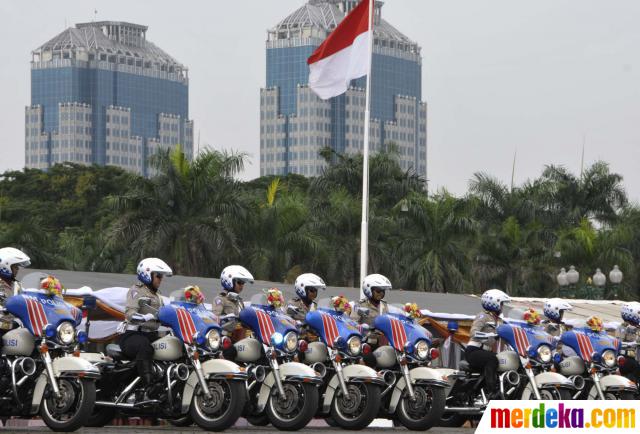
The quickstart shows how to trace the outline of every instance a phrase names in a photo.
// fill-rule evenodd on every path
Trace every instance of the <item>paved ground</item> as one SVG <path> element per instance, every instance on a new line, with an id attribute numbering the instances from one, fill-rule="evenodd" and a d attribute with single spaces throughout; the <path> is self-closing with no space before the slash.
<path id="1" fill-rule="evenodd" d="M 164 434 L 169 432 L 177 434 L 199 432 L 204 432 L 196 428 L 191 429 L 170 427 L 144 427 L 129 426 L 125 427 L 108 427 L 97 429 L 86 428 L 75 432 L 80 433 L 88 433 L 99 432 L 102 434 L 132 434 L 136 433 L 145 434 Z M 237 433 L 241 432 L 262 433 L 269 434 L 282 432 L 269 427 L 238 427 L 230 430 L 227 432 Z M 18 428 L 14 427 L 5 427 L 4 429 L 0 428 L 0 432 L 15 432 L 19 433 L 42 432 L 51 432 L 45 427 Z M 473 430 L 469 429 L 434 428 L 428 431 L 431 434 L 471 434 Z M 326 427 L 308 427 L 301 431 L 307 433 L 355 432 Z M 356 432 L 363 433 L 408 432 L 405 428 L 372 428 Z"/>

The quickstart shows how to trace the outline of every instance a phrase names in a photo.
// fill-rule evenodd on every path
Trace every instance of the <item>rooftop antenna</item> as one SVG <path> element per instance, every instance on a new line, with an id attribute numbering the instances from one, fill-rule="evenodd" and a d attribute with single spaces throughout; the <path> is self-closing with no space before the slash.
<path id="1" fill-rule="evenodd" d="M 582 152 L 581 157 L 580 176 L 581 180 L 582 179 L 584 171 L 584 155 L 585 151 L 586 135 L 584 132 L 583 135 Z"/>
<path id="2" fill-rule="evenodd" d="M 97 9 L 94 9 L 93 19 L 92 22 L 95 22 L 96 21 L 98 12 Z"/>

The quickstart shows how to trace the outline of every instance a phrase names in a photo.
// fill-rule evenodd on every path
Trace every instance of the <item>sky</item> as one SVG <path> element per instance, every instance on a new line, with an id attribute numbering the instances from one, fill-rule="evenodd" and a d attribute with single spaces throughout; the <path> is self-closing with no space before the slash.
<path id="1" fill-rule="evenodd" d="M 640 2 L 633 0 L 606 2 L 599 0 L 384 0 L 383 17 L 422 47 L 423 98 L 428 104 L 428 175 L 430 191 L 442 188 L 459 195 L 464 194 L 474 172 L 486 172 L 510 185 L 515 154 L 515 184 L 537 177 L 548 164 L 562 165 L 579 175 L 584 143 L 584 167 L 599 159 L 609 162 L 612 170 L 624 176 L 624 184 L 632 201 L 640 200 Z M 242 151 L 251 155 L 241 178 L 252 179 L 259 176 L 259 89 L 265 85 L 265 47 L 266 31 L 306 2 L 302 0 L 165 1 L 79 0 L 5 0 L 0 3 L 0 16 L 5 17 L 0 33 L 4 41 L 0 77 L 0 171 L 23 168 L 24 162 L 24 107 L 30 104 L 30 52 L 68 27 L 94 19 L 135 22 L 149 27 L 146 37 L 190 69 L 190 114 L 202 147 Z"/>

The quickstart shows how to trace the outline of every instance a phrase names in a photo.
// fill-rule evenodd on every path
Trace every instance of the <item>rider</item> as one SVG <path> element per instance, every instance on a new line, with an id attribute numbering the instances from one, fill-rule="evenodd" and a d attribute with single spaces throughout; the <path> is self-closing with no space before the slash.
<path id="1" fill-rule="evenodd" d="M 244 308 L 244 304 L 239 294 L 243 289 L 246 282 L 253 283 L 254 279 L 251 273 L 244 267 L 237 265 L 231 265 L 223 269 L 220 279 L 223 291 L 214 299 L 213 308 L 213 312 L 218 316 L 230 314 L 239 315 L 240 311 Z M 237 297 L 230 297 L 229 293 L 235 293 Z"/>
<path id="2" fill-rule="evenodd" d="M 362 283 L 362 291 L 365 296 L 356 303 L 351 315 L 353 319 L 361 323 L 366 323 L 369 327 L 373 328 L 375 318 L 379 315 L 388 313 L 388 307 L 387 302 L 383 300 L 385 296 L 385 291 L 392 289 L 392 284 L 388 278 L 380 274 L 370 274 L 365 277 Z M 368 316 L 363 316 L 359 315 L 358 308 L 368 308 Z"/>
<path id="3" fill-rule="evenodd" d="M 163 303 L 158 291 L 163 277 L 172 275 L 172 270 L 163 260 L 156 258 L 146 258 L 139 263 L 137 269 L 137 275 L 139 282 L 130 288 L 127 294 L 124 327 L 126 332 L 120 337 L 119 344 L 124 355 L 131 359 L 135 359 L 138 373 L 144 383 L 148 398 L 158 392 L 154 386 L 153 359 L 154 350 L 151 343 L 159 337 L 157 331 L 160 324 L 157 317 L 159 310 Z"/>
<path id="4" fill-rule="evenodd" d="M 640 345 L 640 302 L 629 302 L 624 304 L 621 309 L 621 315 L 623 322 L 617 330 L 615 336 L 623 342 Z M 637 359 L 637 347 L 633 347 L 629 349 L 623 349 L 622 354 L 625 358 L 624 364 L 620 364 L 619 368 L 622 375 L 637 383 L 640 378 L 640 365 Z"/>
<path id="5" fill-rule="evenodd" d="M 563 316 L 565 311 L 572 310 L 572 305 L 560 298 L 551 298 L 546 301 L 543 308 L 543 312 L 547 320 L 545 323 L 545 332 L 556 337 L 560 335 L 571 327 L 563 322 Z"/>
<path id="6" fill-rule="evenodd" d="M 470 332 L 470 339 L 465 351 L 465 359 L 474 370 L 484 371 L 485 385 L 489 396 L 493 399 L 497 398 L 500 394 L 497 390 L 497 378 L 498 360 L 496 356 L 494 347 L 496 342 L 495 338 L 490 338 L 486 340 L 478 340 L 476 332 L 490 333 L 494 333 L 497 327 L 503 323 L 501 316 L 503 305 L 511 301 L 510 297 L 502 291 L 497 289 L 491 289 L 484 292 L 481 297 L 481 304 L 484 311 L 477 314 L 473 322 Z"/>
<path id="7" fill-rule="evenodd" d="M 325 282 L 318 276 L 312 273 L 305 273 L 297 277 L 294 284 L 295 292 L 297 296 L 288 301 L 288 305 L 297 309 L 289 310 L 291 312 L 290 316 L 296 320 L 305 321 L 307 312 L 316 310 L 318 304 L 314 301 L 318 295 L 318 290 L 325 290 L 326 288 Z"/>
<path id="8" fill-rule="evenodd" d="M 17 275 L 21 267 L 28 267 L 30 264 L 30 258 L 23 252 L 17 249 L 10 247 L 0 248 L 0 307 L 4 307 L 7 298 L 11 297 L 21 291 L 21 287 L 20 283 L 17 279 Z M 8 313 L 0 316 L 0 330 L 6 331 L 12 328 L 13 320 L 13 316 Z"/>

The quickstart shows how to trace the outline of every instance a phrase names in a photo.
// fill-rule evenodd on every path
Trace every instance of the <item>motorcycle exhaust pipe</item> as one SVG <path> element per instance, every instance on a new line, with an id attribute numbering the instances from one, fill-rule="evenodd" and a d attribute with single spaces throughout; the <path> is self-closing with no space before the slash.
<path id="1" fill-rule="evenodd" d="M 393 386 L 396 382 L 396 374 L 392 371 L 388 370 L 384 370 L 379 373 L 383 375 L 382 376 L 384 381 L 387 386 Z"/>
<path id="2" fill-rule="evenodd" d="M 21 373 L 26 376 L 32 376 L 36 371 L 36 364 L 34 360 L 29 357 L 25 357 L 20 360 L 18 364 L 18 368 L 19 368 Z"/>
<path id="3" fill-rule="evenodd" d="M 176 378 L 181 381 L 187 381 L 189 377 L 190 373 L 189 367 L 185 364 L 183 363 L 179 363 L 175 365 L 174 364 L 173 376 L 174 374 Z"/>
<path id="4" fill-rule="evenodd" d="M 511 386 L 518 386 L 520 382 L 520 378 L 519 374 L 515 371 L 511 370 L 503 374 L 504 380 Z"/>
<path id="5" fill-rule="evenodd" d="M 576 375 L 568 377 L 570 381 L 571 380 L 574 386 L 578 391 L 582 391 L 584 389 L 585 385 L 585 380 L 582 376 Z"/>
<path id="6" fill-rule="evenodd" d="M 266 376 L 266 370 L 264 366 L 254 366 L 249 369 L 249 371 L 250 375 L 254 378 L 256 382 L 261 383 L 265 380 Z"/>
<path id="7" fill-rule="evenodd" d="M 323 378 L 325 377 L 327 373 L 327 369 L 325 365 L 321 362 L 317 362 L 313 364 L 312 363 L 311 368 Z"/>

